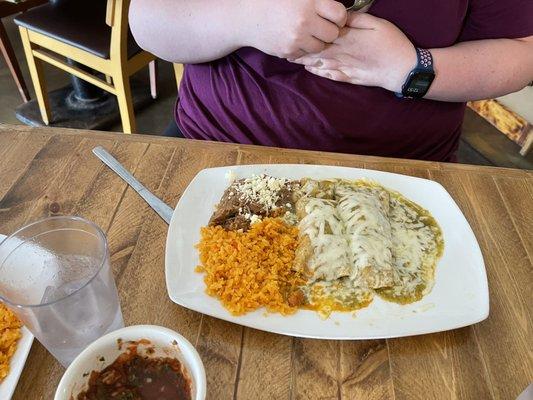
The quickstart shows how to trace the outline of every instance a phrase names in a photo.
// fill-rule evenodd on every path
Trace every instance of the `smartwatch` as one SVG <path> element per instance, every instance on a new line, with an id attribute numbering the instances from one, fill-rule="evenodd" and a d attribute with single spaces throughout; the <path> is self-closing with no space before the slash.
<path id="1" fill-rule="evenodd" d="M 417 58 L 417 65 L 409 74 L 405 82 L 402 87 L 402 92 L 395 94 L 401 98 L 423 98 L 428 92 L 435 77 L 435 73 L 434 69 L 432 56 L 429 50 L 416 48 Z"/>

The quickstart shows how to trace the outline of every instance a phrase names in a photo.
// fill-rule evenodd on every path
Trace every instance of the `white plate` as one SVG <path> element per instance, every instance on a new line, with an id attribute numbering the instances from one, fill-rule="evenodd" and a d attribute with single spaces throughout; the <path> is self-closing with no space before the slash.
<path id="1" fill-rule="evenodd" d="M 21 328 L 22 337 L 19 340 L 16 351 L 10 361 L 10 372 L 0 384 L 0 399 L 5 400 L 11 399 L 17 385 L 20 376 L 25 364 L 28 354 L 29 354 L 34 337 L 26 327 Z M 0 234 L 0 244 L 6 236 Z"/>
<path id="2" fill-rule="evenodd" d="M 370 170 L 327 166 L 301 165 L 254 165 L 216 168 L 203 170 L 192 181 L 182 196 L 174 212 L 168 232 L 166 248 L 166 280 L 169 297 L 176 303 L 193 310 L 242 325 L 266 331 L 294 336 L 327 339 L 365 339 L 398 337 L 436 332 L 474 324 L 487 318 L 489 311 L 488 287 L 484 263 L 478 243 L 468 223 L 455 202 L 441 185 L 433 181 L 402 175 Z M 374 179 L 386 187 L 398 191 L 431 212 L 442 228 L 445 242 L 445 249 L 436 271 L 436 281 L 433 290 L 420 301 L 409 305 L 400 305 L 384 301 L 376 297 L 370 306 L 355 313 L 333 313 L 328 320 L 323 320 L 313 311 L 301 310 L 292 316 L 268 315 L 262 310 L 237 317 L 233 316 L 215 299 L 205 294 L 204 289 L 203 275 L 194 271 L 199 262 L 198 252 L 195 247 L 199 240 L 200 227 L 206 225 L 215 206 L 228 185 L 228 181 L 225 177 L 230 170 L 239 178 L 264 173 L 273 176 L 294 179 L 309 177 L 320 179 L 329 178 L 345 178 L 349 179 L 366 178 Z"/>
<path id="3" fill-rule="evenodd" d="M 10 372 L 0 384 L 0 399 L 5 400 L 9 400 L 13 394 L 17 385 L 20 376 L 25 364 L 28 354 L 29 354 L 34 337 L 26 327 L 22 327 L 21 331 L 22 335 L 18 342 L 17 349 L 10 362 Z"/>

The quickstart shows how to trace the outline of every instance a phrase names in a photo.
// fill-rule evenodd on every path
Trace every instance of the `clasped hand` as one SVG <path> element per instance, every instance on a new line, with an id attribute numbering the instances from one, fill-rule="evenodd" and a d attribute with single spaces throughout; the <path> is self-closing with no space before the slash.
<path id="1" fill-rule="evenodd" d="M 342 3 L 332 0 L 270 0 L 270 11 L 279 5 L 283 12 L 270 14 L 263 20 L 264 26 L 256 26 L 264 32 L 261 42 L 254 46 L 265 52 L 305 66 L 306 70 L 312 73 L 332 80 L 360 85 L 381 87 L 391 91 L 399 92 L 409 72 L 416 64 L 416 53 L 413 44 L 401 30 L 389 21 L 365 13 L 355 12 L 347 13 Z M 309 7 L 313 2 L 315 7 Z"/>

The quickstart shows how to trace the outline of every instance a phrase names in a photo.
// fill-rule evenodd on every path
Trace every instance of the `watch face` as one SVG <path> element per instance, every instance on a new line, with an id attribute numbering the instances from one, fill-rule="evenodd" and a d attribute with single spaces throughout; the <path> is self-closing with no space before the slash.
<path id="1" fill-rule="evenodd" d="M 412 72 L 403 90 L 404 96 L 413 97 L 422 97 L 426 94 L 434 79 L 434 74 L 426 72 Z"/>

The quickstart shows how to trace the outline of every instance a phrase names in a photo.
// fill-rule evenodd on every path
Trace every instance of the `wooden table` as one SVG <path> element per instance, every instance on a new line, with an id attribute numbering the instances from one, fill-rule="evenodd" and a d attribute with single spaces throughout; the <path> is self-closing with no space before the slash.
<path id="1" fill-rule="evenodd" d="M 107 233 L 113 267 L 126 324 L 159 324 L 178 331 L 196 345 L 206 367 L 209 399 L 369 399 L 515 399 L 533 380 L 532 336 L 533 174 L 526 171 L 266 148 L 131 135 L 106 134 L 86 131 L 0 126 L 0 232 L 9 233 L 29 222 L 48 215 L 77 214 L 94 221 Z M 170 204 L 175 205 L 184 189 L 197 172 L 206 167 L 254 163 L 313 163 L 379 169 L 432 179 L 442 183 L 455 199 L 471 224 L 479 241 L 487 264 L 491 301 L 491 316 L 480 324 L 452 331 L 403 339 L 341 342 L 298 339 L 257 331 L 212 318 L 177 306 L 167 297 L 164 276 L 164 251 L 167 226 L 126 184 L 92 155 L 91 149 L 97 145 L 105 146 L 150 189 Z M 64 369 L 35 341 L 13 399 L 51 399 Z"/>

